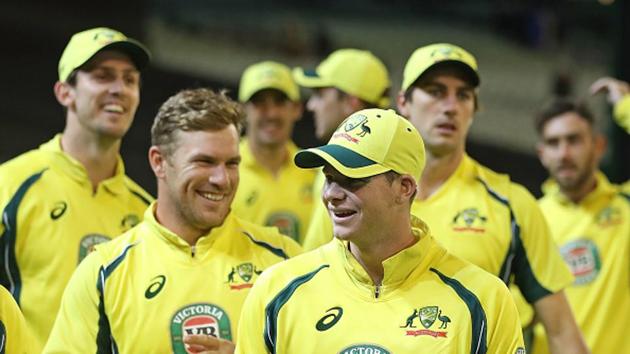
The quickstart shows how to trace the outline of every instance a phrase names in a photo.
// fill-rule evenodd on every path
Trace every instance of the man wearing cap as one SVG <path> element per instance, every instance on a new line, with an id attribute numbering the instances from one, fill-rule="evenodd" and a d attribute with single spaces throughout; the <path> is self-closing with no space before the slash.
<path id="1" fill-rule="evenodd" d="M 315 125 L 315 136 L 323 142 L 329 140 L 335 130 L 344 119 L 352 113 L 362 109 L 371 108 L 388 108 L 390 103 L 389 96 L 390 81 L 388 72 L 381 60 L 368 51 L 355 49 L 340 49 L 332 53 L 313 70 L 307 70 L 300 68 L 293 69 L 294 78 L 299 85 L 314 89 L 307 103 L 307 109 L 313 112 Z M 332 238 L 331 230 L 332 224 L 325 208 L 320 202 L 315 204 L 311 224 L 304 240 L 304 249 L 314 249 Z M 324 181 L 323 175 L 318 173 L 313 189 L 313 194 L 319 197 Z"/>
<path id="2" fill-rule="evenodd" d="M 312 186 L 316 172 L 297 168 L 291 161 L 298 149 L 290 139 L 295 122 L 301 117 L 302 111 L 298 87 L 291 76 L 291 70 L 286 66 L 276 62 L 266 61 L 251 65 L 244 72 L 240 80 L 239 99 L 245 106 L 247 123 L 246 138 L 240 142 L 240 151 L 242 159 L 240 167 L 240 184 L 233 203 L 233 211 L 239 216 L 257 224 L 278 227 L 281 233 L 291 237 L 301 243 L 308 227 L 313 205 Z"/>
<path id="3" fill-rule="evenodd" d="M 247 299 L 242 313 L 236 353 L 256 353 L 524 353 L 517 311 L 506 286 L 490 274 L 453 256 L 433 239 L 425 223 L 410 214 L 410 208 L 424 164 L 423 142 L 417 131 L 408 121 L 391 110 L 367 109 L 354 113 L 339 126 L 327 145 L 301 151 L 295 157 L 296 165 L 305 168 L 323 167 L 326 180 L 322 197 L 333 221 L 335 240 L 315 250 L 275 266 L 261 276 Z"/>
<path id="4" fill-rule="evenodd" d="M 0 166 L 0 205 L 3 215 L 0 231 L 0 259 L 2 263 L 0 281 L 12 294 L 23 311 L 26 320 L 36 339 L 35 352 L 39 352 L 47 339 L 60 303 L 62 292 L 76 266 L 95 244 L 103 242 L 122 233 L 138 223 L 151 199 L 146 192 L 125 175 L 124 166 L 119 154 L 121 140 L 131 125 L 139 102 L 140 72 L 149 62 L 149 53 L 143 45 L 119 32 L 106 28 L 95 28 L 75 34 L 68 43 L 59 62 L 59 78 L 54 87 L 55 96 L 66 112 L 66 124 L 63 132 L 37 149 L 23 154 Z"/>
<path id="5" fill-rule="evenodd" d="M 400 110 L 420 132 L 425 143 L 427 166 L 420 180 L 420 187 L 412 208 L 412 213 L 424 216 L 436 237 L 450 252 L 477 265 L 500 278 L 508 285 L 513 279 L 529 303 L 533 304 L 537 316 L 546 327 L 553 353 L 588 353 L 562 290 L 572 282 L 572 277 L 550 236 L 547 224 L 532 195 L 523 187 L 511 181 L 509 176 L 494 172 L 470 158 L 465 151 L 465 142 L 477 105 L 477 90 L 479 83 L 476 60 L 469 52 L 453 44 L 439 43 L 419 48 L 412 55 L 405 66 L 402 88 L 398 100 Z"/>
<path id="6" fill-rule="evenodd" d="M 152 142 L 148 155 L 158 186 L 157 201 L 148 208 L 141 223 L 121 236 L 96 248 L 78 267 L 65 290 L 60 310 L 44 353 L 199 353 L 202 348 L 228 354 L 233 351 L 239 317 L 244 300 L 260 274 L 270 266 L 298 253 L 301 249 L 295 241 L 279 233 L 275 227 L 265 227 L 243 220 L 231 212 L 231 205 L 239 183 L 239 138 L 243 117 L 241 106 L 223 94 L 201 88 L 180 91 L 164 102 L 156 116 L 151 132 Z"/>

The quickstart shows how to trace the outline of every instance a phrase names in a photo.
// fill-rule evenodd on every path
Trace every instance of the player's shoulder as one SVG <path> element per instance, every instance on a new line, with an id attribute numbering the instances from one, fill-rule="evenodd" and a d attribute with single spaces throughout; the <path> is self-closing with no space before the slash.
<path id="1" fill-rule="evenodd" d="M 494 196 L 507 204 L 519 204 L 524 203 L 528 205 L 535 204 L 536 201 L 532 194 L 521 184 L 512 180 L 509 174 L 497 172 L 479 163 L 476 163 L 476 171 L 478 178 L 484 185 L 489 192 Z"/>
<path id="2" fill-rule="evenodd" d="M 244 219 L 235 215 L 230 216 L 233 220 L 233 225 L 240 233 L 243 236 L 250 239 L 267 242 L 278 245 L 283 243 L 283 241 L 288 237 L 280 233 L 277 227 L 267 226 L 263 226 Z"/>
<path id="3" fill-rule="evenodd" d="M 96 245 L 94 248 L 93 252 L 102 264 L 106 265 L 112 263 L 122 256 L 126 256 L 128 251 L 135 247 L 141 246 L 144 242 L 144 222 L 141 223 L 132 228 L 121 235 L 113 239 Z"/>
<path id="4" fill-rule="evenodd" d="M 154 199 L 152 195 L 150 194 L 143 188 L 132 179 L 126 175 L 124 177 L 124 183 L 130 193 L 140 200 L 148 206 Z"/>
<path id="5" fill-rule="evenodd" d="M 325 268 L 329 268 L 331 265 L 327 260 L 325 253 L 330 251 L 331 243 L 329 243 L 320 247 L 281 262 L 277 263 L 265 270 L 257 282 L 275 284 L 278 286 L 289 284 L 299 278 L 310 277 Z"/>
<path id="6" fill-rule="evenodd" d="M 39 149 L 34 149 L 19 155 L 7 161 L 0 165 L 0 176 L 4 184 L 12 181 L 19 182 L 41 172 L 50 166 L 51 160 L 50 153 Z"/>

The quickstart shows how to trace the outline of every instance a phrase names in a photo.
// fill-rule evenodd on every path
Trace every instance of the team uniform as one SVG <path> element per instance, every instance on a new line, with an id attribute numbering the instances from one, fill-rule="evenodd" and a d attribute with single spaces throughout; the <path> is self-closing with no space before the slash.
<path id="1" fill-rule="evenodd" d="M 315 171 L 300 169 L 291 162 L 298 148 L 290 141 L 287 145 L 290 157 L 276 176 L 258 162 L 253 155 L 247 140 L 242 140 L 240 144 L 241 163 L 239 167 L 240 177 L 239 186 L 232 205 L 232 209 L 237 216 L 257 224 L 278 227 L 280 232 L 291 237 L 300 243 L 303 241 L 305 233 L 309 225 L 314 201 L 312 190 L 313 181 L 315 177 Z"/>
<path id="2" fill-rule="evenodd" d="M 318 169 L 318 171 L 313 184 L 313 195 L 316 201 L 311 214 L 311 222 L 304 239 L 303 244 L 304 250 L 312 250 L 330 241 L 333 237 L 332 231 L 333 227 L 331 220 L 326 207 L 321 198 L 323 187 L 325 183 L 325 177 L 322 171 Z"/>
<path id="3" fill-rule="evenodd" d="M 430 236 L 427 226 L 418 219 L 412 221 L 414 234 L 419 240 L 415 244 L 384 261 L 384 278 L 381 286 L 375 286 L 366 272 L 350 253 L 346 242 L 335 240 L 318 249 L 273 267 L 261 276 L 245 303 L 239 328 L 240 335 L 237 343 L 236 354 L 257 353 L 381 353 L 525 353 L 516 309 L 508 290 L 499 280 L 475 266 L 452 256 Z"/>
<path id="4" fill-rule="evenodd" d="M 0 286 L 0 353 L 7 354 L 25 354 L 34 353 L 32 346 L 33 340 L 27 327 L 23 316 L 17 304 L 11 295 L 4 287 Z"/>
<path id="5" fill-rule="evenodd" d="M 549 221 L 551 232 L 566 262 L 571 269 L 575 278 L 574 284 L 565 290 L 566 295 L 587 344 L 593 353 L 607 353 L 630 354 L 630 340 L 628 336 L 630 305 L 630 195 L 623 194 L 599 171 L 597 177 L 597 187 L 578 204 L 574 204 L 561 194 L 557 185 L 552 182 L 545 185 L 545 195 L 540 201 L 540 207 Z M 548 353 L 545 335 L 541 328 L 535 328 L 534 354 Z"/>
<path id="6" fill-rule="evenodd" d="M 73 276 L 64 294 L 60 311 L 44 353 L 157 353 L 172 352 L 178 354 L 188 353 L 182 340 L 185 334 L 207 334 L 230 340 L 235 340 L 241 306 L 251 287 L 263 270 L 272 265 L 298 253 L 300 249 L 295 241 L 279 233 L 275 228 L 258 226 L 229 214 L 223 224 L 201 237 L 193 247 L 157 222 L 153 214 L 154 204 L 145 213 L 143 222 L 117 239 L 99 246 L 82 263 Z"/>
<path id="7" fill-rule="evenodd" d="M 139 222 L 151 199 L 145 191 L 124 175 L 124 162 L 119 158 L 115 176 L 100 183 L 95 193 L 85 168 L 80 163 L 62 151 L 60 134 L 38 148 L 0 165 L 0 205 L 2 209 L 2 225 L 0 229 L 0 258 L 2 265 L 0 272 L 1 283 L 10 291 L 23 311 L 25 319 L 35 338 L 35 351 L 40 351 L 46 341 L 58 310 L 63 290 L 78 264 L 94 245 L 108 240 L 123 233 Z"/>

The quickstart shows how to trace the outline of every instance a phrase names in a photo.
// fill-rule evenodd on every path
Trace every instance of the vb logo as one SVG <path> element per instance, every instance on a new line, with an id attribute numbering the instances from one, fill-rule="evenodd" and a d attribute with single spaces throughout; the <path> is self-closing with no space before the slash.
<path id="1" fill-rule="evenodd" d="M 151 299 L 157 295 L 162 289 L 164 286 L 166 281 L 166 277 L 163 275 L 158 275 L 152 279 L 152 282 L 148 287 L 145 292 L 145 296 L 147 299 Z"/>
<path id="2" fill-rule="evenodd" d="M 315 326 L 318 331 L 325 331 L 329 329 L 335 325 L 341 318 L 343 314 L 343 309 L 340 307 L 332 307 L 325 312 L 328 313 L 318 321 Z"/>

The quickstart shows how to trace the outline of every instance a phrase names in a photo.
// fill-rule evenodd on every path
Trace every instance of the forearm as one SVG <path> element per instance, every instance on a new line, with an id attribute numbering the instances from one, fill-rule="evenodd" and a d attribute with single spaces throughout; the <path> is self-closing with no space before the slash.
<path id="1" fill-rule="evenodd" d="M 536 314 L 545 328 L 548 339 L 550 352 L 553 354 L 589 354 L 590 352 L 583 339 L 581 332 L 576 323 L 563 291 L 539 299 L 534 304 Z"/>

